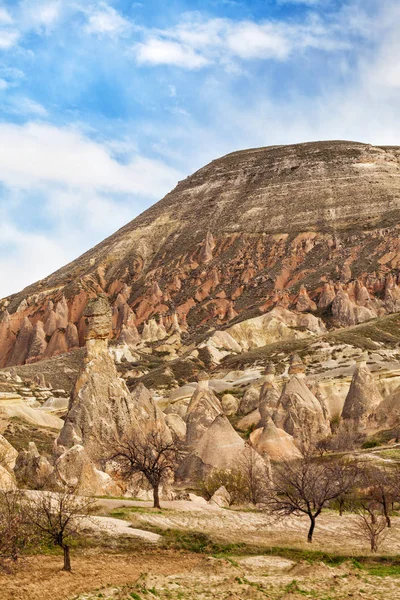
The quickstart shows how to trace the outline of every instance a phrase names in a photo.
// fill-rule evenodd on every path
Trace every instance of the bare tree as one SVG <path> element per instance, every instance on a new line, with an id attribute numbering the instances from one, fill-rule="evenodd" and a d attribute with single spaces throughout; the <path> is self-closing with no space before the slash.
<path id="1" fill-rule="evenodd" d="M 354 510 L 357 516 L 355 528 L 358 533 L 366 540 L 370 543 L 371 552 L 376 553 L 387 532 L 387 522 L 385 517 L 379 504 L 372 499 L 359 497 Z"/>
<path id="2" fill-rule="evenodd" d="M 159 491 L 160 485 L 175 474 L 181 454 L 181 448 L 178 442 L 172 440 L 158 431 L 155 430 L 149 433 L 141 435 L 136 434 L 117 444 L 113 453 L 109 459 L 115 462 L 117 471 L 123 480 L 129 481 L 134 475 L 139 473 L 145 478 L 152 488 L 153 492 L 153 504 L 154 508 L 161 508 L 160 504 Z"/>
<path id="3" fill-rule="evenodd" d="M 16 562 L 20 556 L 22 551 L 31 542 L 32 534 L 30 524 L 27 518 L 26 503 L 22 492 L 18 490 L 10 490 L 6 491 L 0 490 L 0 557 L 2 561 L 9 560 Z"/>
<path id="4" fill-rule="evenodd" d="M 266 465 L 264 461 L 258 453 L 253 448 L 247 445 L 239 461 L 238 468 L 242 474 L 245 482 L 246 492 L 246 500 L 255 505 L 264 502 L 271 484 L 270 475 L 270 470 Z"/>
<path id="5" fill-rule="evenodd" d="M 95 502 L 92 498 L 76 496 L 69 488 L 65 488 L 60 492 L 38 492 L 30 495 L 27 504 L 29 521 L 38 536 L 63 549 L 64 563 L 62 571 L 71 571 L 70 550 L 71 541 L 79 537 L 84 531 L 88 518 L 92 513 Z"/>
<path id="6" fill-rule="evenodd" d="M 400 499 L 400 473 L 399 468 L 395 465 L 372 465 L 366 464 L 362 470 L 362 481 L 366 495 L 380 507 L 386 520 L 387 527 L 391 528 L 391 515 L 393 511 L 394 503 Z"/>
<path id="7" fill-rule="evenodd" d="M 276 466 L 273 480 L 274 484 L 271 489 L 267 503 L 271 511 L 280 516 L 305 514 L 309 517 L 310 523 L 307 540 L 311 544 L 317 519 L 328 503 L 336 499 L 348 489 L 353 486 L 353 479 L 351 473 L 356 473 L 356 466 L 345 461 L 317 462 L 307 455 L 303 460 L 285 461 Z"/>

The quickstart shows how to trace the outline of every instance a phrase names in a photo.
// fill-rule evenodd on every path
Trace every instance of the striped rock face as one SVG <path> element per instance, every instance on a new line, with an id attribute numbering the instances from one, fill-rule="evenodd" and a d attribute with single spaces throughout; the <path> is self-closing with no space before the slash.
<path id="1" fill-rule="evenodd" d="M 400 148 L 377 147 L 351 142 L 324 142 L 289 146 L 270 147 L 237 152 L 214 161 L 183 181 L 162 200 L 83 256 L 21 292 L 0 301 L 0 367 L 36 362 L 77 348 L 85 343 L 87 320 L 84 313 L 89 300 L 101 294 L 108 296 L 112 309 L 109 337 L 139 342 L 144 328 L 147 341 L 163 339 L 173 331 L 187 344 L 198 341 L 210 328 L 220 329 L 280 307 L 302 314 L 313 313 L 331 325 L 345 326 L 358 324 L 371 318 L 400 310 Z"/>

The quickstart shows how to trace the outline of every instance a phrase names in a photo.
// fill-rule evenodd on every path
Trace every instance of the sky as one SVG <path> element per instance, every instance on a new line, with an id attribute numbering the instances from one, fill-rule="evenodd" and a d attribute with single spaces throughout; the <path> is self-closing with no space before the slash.
<path id="1" fill-rule="evenodd" d="M 347 139 L 375 144 L 400 145 L 400 0 L 143 0 L 0 0 L 0 297 L 4 297 L 45 276 L 80 255 L 163 197 L 176 183 L 216 157 L 244 148 L 327 139 Z"/>

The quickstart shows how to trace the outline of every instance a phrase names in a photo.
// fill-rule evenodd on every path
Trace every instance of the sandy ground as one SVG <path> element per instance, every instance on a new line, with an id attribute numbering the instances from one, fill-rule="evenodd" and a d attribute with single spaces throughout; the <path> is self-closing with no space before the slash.
<path id="1" fill-rule="evenodd" d="M 87 521 L 86 526 L 98 532 L 113 536 L 131 536 L 139 538 L 152 543 L 157 543 L 161 541 L 161 535 L 148 531 L 132 528 L 132 522 L 110 517 L 94 516 Z"/>
<path id="2" fill-rule="evenodd" d="M 231 542 L 243 542 L 254 545 L 271 546 L 285 546 L 309 548 L 305 541 L 310 522 L 306 516 L 285 518 L 278 520 L 261 511 L 242 511 L 206 506 L 199 506 L 190 501 L 163 502 L 164 511 L 152 511 L 150 503 L 144 502 L 109 500 L 101 500 L 102 507 L 108 510 L 122 507 L 133 508 L 132 512 L 127 512 L 125 518 L 130 520 L 134 527 L 189 530 L 207 533 L 215 539 Z M 349 554 L 356 554 L 368 552 L 368 544 L 359 536 L 354 515 L 346 514 L 341 517 L 336 513 L 324 512 L 317 521 L 312 549 Z M 393 525 L 382 545 L 381 551 L 388 554 L 400 554 L 400 518 L 394 517 L 392 521 Z M 135 507 L 141 508 L 140 512 L 135 512 Z"/>
<path id="3" fill-rule="evenodd" d="M 198 557 L 186 556 L 171 552 L 143 553 L 137 556 L 124 554 L 116 555 L 86 552 L 84 556 L 72 556 L 72 564 L 73 570 L 72 574 L 61 572 L 62 558 L 51 556 L 34 557 L 26 559 L 14 574 L 0 574 L 0 600 L 70 600 L 85 592 L 89 592 L 105 586 L 119 586 L 135 582 L 142 574 L 166 574 L 181 573 L 194 568 L 200 562 Z"/>
<path id="4" fill-rule="evenodd" d="M 399 600 L 399 580 L 391 577 L 380 578 L 359 570 L 348 563 L 333 568 L 323 564 L 296 563 L 277 557 L 255 556 L 253 557 L 242 557 L 230 560 L 213 558 L 203 558 L 192 570 L 172 575 L 157 575 L 153 573 L 142 576 L 135 585 L 118 587 L 109 586 L 93 593 L 79 596 L 79 600 L 93 600 L 100 597 L 110 600 L 128 600 L 132 598 L 144 600 L 302 600 L 306 598 L 322 600 L 343 600 L 348 597 L 357 600 Z"/>

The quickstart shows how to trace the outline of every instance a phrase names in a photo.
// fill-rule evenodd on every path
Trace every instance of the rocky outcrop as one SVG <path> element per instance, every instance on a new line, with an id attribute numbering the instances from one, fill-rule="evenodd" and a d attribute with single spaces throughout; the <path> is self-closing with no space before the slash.
<path id="1" fill-rule="evenodd" d="M 257 429 L 250 434 L 250 442 L 253 448 L 263 457 L 267 457 L 272 460 L 278 461 L 287 460 L 292 460 L 301 458 L 301 453 L 295 444 L 293 437 L 285 431 L 277 427 L 271 419 L 268 419 L 262 427 Z"/>
<path id="2" fill-rule="evenodd" d="M 35 325 L 33 329 L 31 340 L 29 346 L 28 352 L 26 358 L 26 363 L 36 362 L 38 360 L 44 355 L 47 347 L 46 334 L 43 325 L 42 321 L 38 321 Z"/>
<path id="3" fill-rule="evenodd" d="M 12 445 L 0 434 L 0 490 L 7 491 L 12 490 L 16 488 L 16 482 L 14 474 L 14 469 L 16 460 L 18 453 Z"/>
<path id="4" fill-rule="evenodd" d="M 186 415 L 186 422 L 187 428 L 186 441 L 189 447 L 194 445 L 203 435 L 208 429 L 218 415 L 222 415 L 223 411 L 220 401 L 209 387 L 208 375 L 205 373 L 200 373 L 199 376 L 198 384 L 191 398 Z"/>
<path id="5" fill-rule="evenodd" d="M 113 307 L 113 325 L 109 336 L 127 343 L 128 321 L 140 331 L 146 325 L 145 337 L 159 339 L 163 331 L 149 332 L 149 322 L 162 319 L 168 334 L 171 315 L 175 314 L 180 328 L 200 343 L 208 331 L 219 330 L 277 309 L 300 311 L 300 316 L 310 317 L 318 298 L 318 307 L 329 324 L 331 308 L 339 325 L 361 323 L 373 314 L 397 311 L 400 306 L 397 273 L 400 263 L 400 251 L 398 246 L 400 149 L 333 141 L 256 149 L 237 152 L 214 161 L 183 181 L 161 201 L 112 236 L 59 271 L 0 302 L 0 365 L 16 364 L 26 360 L 29 347 L 24 319 L 28 318 L 33 327 L 42 320 L 48 346 L 43 356 L 69 351 L 76 346 L 62 336 L 70 323 L 79 331 L 79 345 L 84 345 L 85 336 L 84 309 L 89 299 L 101 293 L 107 294 Z M 241 349 L 295 337 L 297 325 L 285 324 L 275 315 L 275 321 L 264 329 L 260 323 L 251 325 L 259 332 L 242 333 Z M 329 198 L 320 181 L 330 181 Z M 310 320 L 299 327 L 310 328 Z"/>
<path id="6" fill-rule="evenodd" d="M 18 453 L 14 469 L 19 486 L 25 487 L 29 489 L 40 490 L 47 486 L 51 486 L 50 479 L 54 469 L 46 457 L 41 456 L 34 442 L 28 442 L 28 450 L 23 450 Z"/>
<path id="7" fill-rule="evenodd" d="M 268 422 L 271 416 L 275 411 L 278 405 L 280 397 L 280 392 L 274 381 L 275 377 L 275 368 L 272 363 L 267 366 L 265 379 L 260 391 L 259 404 L 258 406 L 261 418 L 261 424 L 264 425 Z"/>
<path id="8" fill-rule="evenodd" d="M 223 508 L 228 508 L 231 503 L 231 497 L 228 491 L 225 487 L 226 486 L 222 486 L 216 490 L 210 499 L 209 504 Z"/>
<path id="9" fill-rule="evenodd" d="M 239 345 L 243 351 L 273 343 L 277 341 L 283 341 L 293 339 L 300 339 L 314 334 L 319 335 L 323 334 L 326 330 L 322 321 L 311 314 L 298 314 L 280 307 L 276 307 L 265 315 L 244 321 L 225 330 Z"/>
<path id="10" fill-rule="evenodd" d="M 110 458 L 114 448 L 128 435 L 145 435 L 159 430 L 166 440 L 172 440 L 171 434 L 165 422 L 164 416 L 143 384 L 137 385 L 131 394 L 124 381 L 118 376 L 114 362 L 108 350 L 108 338 L 112 316 L 107 297 L 101 296 L 89 303 L 85 311 L 87 339 L 87 348 L 86 363 L 76 382 L 63 428 L 56 442 L 56 451 L 58 458 L 56 464 L 57 478 L 79 487 L 80 493 L 104 494 L 120 492 L 120 488 L 115 483 L 109 474 L 100 469 Z"/>
<path id="11" fill-rule="evenodd" d="M 231 394 L 224 394 L 224 395 L 221 400 L 221 404 L 223 412 L 226 416 L 231 416 L 237 413 L 239 408 L 239 401 L 236 397 Z"/>
<path id="12" fill-rule="evenodd" d="M 317 306 L 315 302 L 311 300 L 306 288 L 303 284 L 300 289 L 296 304 L 296 310 L 299 312 L 307 312 L 311 311 L 312 312 L 317 310 Z"/>
<path id="13" fill-rule="evenodd" d="M 345 421 L 351 421 L 359 430 L 371 425 L 371 418 L 380 404 L 381 404 L 383 399 L 379 391 L 374 378 L 367 366 L 365 357 L 357 363 L 352 379 L 351 385 L 348 393 L 346 397 L 342 413 L 342 419 Z"/>
<path id="14" fill-rule="evenodd" d="M 8 361 L 8 365 L 20 365 L 24 364 L 27 357 L 30 345 L 33 332 L 33 327 L 29 319 L 26 316 L 23 321 L 21 329 L 20 329 L 12 352 Z"/>
<path id="15" fill-rule="evenodd" d="M 400 433 L 400 387 L 397 387 L 394 391 L 381 401 L 381 403 L 377 406 L 375 411 L 370 418 L 371 426 L 375 425 L 377 430 L 392 429 L 396 430 L 396 437 L 398 430 Z"/>
<path id="16" fill-rule="evenodd" d="M 340 289 L 337 294 L 332 304 L 332 313 L 336 323 L 339 325 L 344 327 L 356 325 L 374 318 L 378 315 L 373 309 L 358 305 L 350 300 L 349 295 L 342 289 Z"/>
<path id="17" fill-rule="evenodd" d="M 240 402 L 239 409 L 239 414 L 246 415 L 252 412 L 258 408 L 260 400 L 260 392 L 258 386 L 252 385 L 247 389 L 242 398 Z"/>
<path id="18" fill-rule="evenodd" d="M 304 366 L 299 358 L 295 355 L 292 360 L 291 368 L 289 370 L 290 380 L 285 384 L 276 409 L 273 415 L 273 420 L 276 426 L 290 434 L 300 448 L 309 446 L 326 437 L 330 434 L 330 426 L 322 408 L 321 404 L 308 387 L 305 381 L 304 370 Z"/>
<path id="19" fill-rule="evenodd" d="M 79 495 L 95 496 L 108 495 L 113 496 L 118 496 L 123 493 L 123 489 L 113 478 L 110 474 L 96 468 L 95 463 L 88 454 L 83 446 L 79 444 L 76 444 L 61 455 L 56 462 L 53 476 L 49 481 L 49 487 L 56 489 L 61 486 L 67 486 L 75 491 Z"/>
<path id="20" fill-rule="evenodd" d="M 178 478 L 186 480 L 197 481 L 205 477 L 214 470 L 236 470 L 240 469 L 241 465 L 246 458 L 246 453 L 254 453 L 253 457 L 260 467 L 268 471 L 269 465 L 268 458 L 265 463 L 253 450 L 248 448 L 243 440 L 234 429 L 225 415 L 219 414 L 199 439 L 193 444 L 192 449 L 189 455 L 180 466 L 178 470 Z"/>

